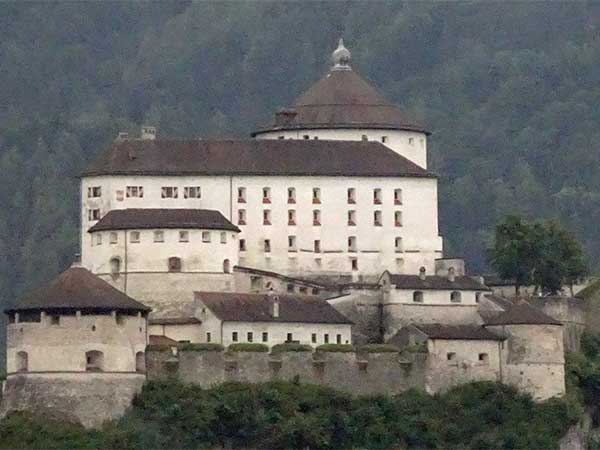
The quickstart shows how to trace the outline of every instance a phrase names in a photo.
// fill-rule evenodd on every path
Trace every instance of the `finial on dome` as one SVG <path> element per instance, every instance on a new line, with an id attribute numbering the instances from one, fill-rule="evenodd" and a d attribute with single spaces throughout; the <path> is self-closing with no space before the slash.
<path id="1" fill-rule="evenodd" d="M 339 40 L 338 46 L 332 55 L 334 65 L 332 70 L 351 70 L 349 63 L 351 59 L 351 54 L 349 50 L 345 47 L 342 37 Z"/>

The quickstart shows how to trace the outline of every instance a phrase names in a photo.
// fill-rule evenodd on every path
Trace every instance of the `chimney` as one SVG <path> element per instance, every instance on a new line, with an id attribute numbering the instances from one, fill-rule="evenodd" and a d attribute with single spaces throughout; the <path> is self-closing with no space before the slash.
<path id="1" fill-rule="evenodd" d="M 129 134 L 130 133 L 121 131 L 121 132 L 118 133 L 117 138 L 116 140 L 119 141 L 127 140 L 129 138 Z"/>
<path id="2" fill-rule="evenodd" d="M 279 301 L 279 297 L 273 290 L 273 288 L 271 288 L 267 295 L 268 300 L 271 308 L 271 314 L 273 318 L 279 318 L 279 312 L 280 306 Z"/>
<path id="3" fill-rule="evenodd" d="M 448 272 L 447 277 L 448 281 L 453 282 L 455 281 L 455 271 L 454 267 L 450 267 L 448 270 Z"/>
<path id="4" fill-rule="evenodd" d="M 78 268 L 82 267 L 81 260 L 81 256 L 79 253 L 75 253 L 73 261 L 71 265 L 71 268 Z"/>
<path id="5" fill-rule="evenodd" d="M 156 137 L 156 128 L 153 126 L 142 126 L 141 133 L 141 139 L 144 140 L 154 140 Z"/>
<path id="6" fill-rule="evenodd" d="M 425 281 L 426 279 L 426 268 L 422 266 L 419 270 L 419 276 L 420 280 Z"/>

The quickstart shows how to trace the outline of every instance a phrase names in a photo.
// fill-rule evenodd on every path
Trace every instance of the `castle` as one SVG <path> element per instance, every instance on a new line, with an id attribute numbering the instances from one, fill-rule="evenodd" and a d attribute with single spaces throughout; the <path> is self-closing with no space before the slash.
<path id="1" fill-rule="evenodd" d="M 257 381 L 272 378 L 295 378 L 364 393 L 393 393 L 415 386 L 434 393 L 473 379 L 509 382 L 540 400 L 565 393 L 563 324 L 529 303 L 495 296 L 480 277 L 468 276 L 461 258 L 444 258 L 438 227 L 437 176 L 427 169 L 427 130 L 384 98 L 351 68 L 351 54 L 340 40 L 330 71 L 289 107 L 276 113 L 272 124 L 257 130 L 246 140 L 160 139 L 154 127 L 144 126 L 138 139 L 123 133 L 81 174 L 81 259 L 51 283 L 8 308 L 7 377 L 3 391 L 2 412 L 33 407 L 59 410 L 90 426 L 122 413 L 147 377 L 173 376 L 207 386 L 227 380 Z M 239 343 L 274 345 L 296 343 L 317 351 L 273 354 L 209 351 Z M 378 354 L 376 349 L 339 354 L 319 351 L 320 345 L 357 346 L 376 341 L 394 345 L 399 351 Z"/>

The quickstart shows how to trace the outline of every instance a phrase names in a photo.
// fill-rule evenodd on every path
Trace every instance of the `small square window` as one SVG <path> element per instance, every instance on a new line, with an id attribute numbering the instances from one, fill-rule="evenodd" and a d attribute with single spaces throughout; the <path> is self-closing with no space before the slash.
<path id="1" fill-rule="evenodd" d="M 382 136 L 381 138 L 381 142 L 384 143 L 386 143 L 388 140 L 388 136 Z"/>
<path id="2" fill-rule="evenodd" d="M 154 242 L 160 242 L 158 243 L 164 242 L 164 235 L 163 231 L 154 231 Z"/>
<path id="3" fill-rule="evenodd" d="M 201 190 L 200 186 L 193 186 L 189 187 L 184 187 L 184 198 L 197 198 L 197 199 L 201 198 Z"/>
<path id="4" fill-rule="evenodd" d="M 313 210 L 313 226 L 320 226 L 321 224 L 321 211 L 319 210 Z"/>
<path id="5" fill-rule="evenodd" d="M 233 342 L 237 342 L 238 340 L 238 332 L 234 332 L 236 331 L 232 332 L 232 340 Z"/>
<path id="6" fill-rule="evenodd" d="M 309 135 L 303 135 L 303 139 L 307 140 L 311 138 L 310 137 Z"/>
<path id="7" fill-rule="evenodd" d="M 448 361 L 452 361 L 456 360 L 456 353 L 454 352 L 451 352 L 447 353 L 447 359 Z"/>
<path id="8" fill-rule="evenodd" d="M 248 342 L 252 343 L 253 341 L 253 332 L 248 332 L 247 335 L 247 342 Z"/>
<path id="9" fill-rule="evenodd" d="M 394 192 L 394 203 L 397 205 L 401 205 L 402 203 L 402 189 L 395 189 Z"/>
<path id="10" fill-rule="evenodd" d="M 202 241 L 205 243 L 210 243 L 211 241 L 211 232 L 209 231 L 203 231 L 202 234 Z"/>
<path id="11" fill-rule="evenodd" d="M 51 315 L 50 318 L 50 324 L 53 325 L 60 325 L 60 315 Z"/>
<path id="12" fill-rule="evenodd" d="M 263 199 L 262 198 L 263 203 L 271 203 L 271 189 L 268 187 L 264 187 L 262 191 Z"/>
<path id="13" fill-rule="evenodd" d="M 424 301 L 424 295 L 422 291 L 417 291 L 413 292 L 413 302 L 418 303 L 423 303 Z"/>
<path id="14" fill-rule="evenodd" d="M 102 243 L 102 233 L 95 233 L 95 241 L 96 245 L 101 245 Z"/>
<path id="15" fill-rule="evenodd" d="M 88 220 L 91 221 L 95 221 L 100 220 L 101 216 L 100 211 L 100 209 L 89 209 L 88 212 Z"/>
<path id="16" fill-rule="evenodd" d="M 126 189 L 126 197 L 129 198 L 143 198 L 143 187 L 141 186 L 127 186 Z"/>
<path id="17" fill-rule="evenodd" d="M 268 332 L 263 332 L 262 335 L 262 342 L 264 343 L 268 342 Z"/>
<path id="18" fill-rule="evenodd" d="M 271 211 L 269 210 L 263 210 L 263 225 L 271 225 Z"/>
<path id="19" fill-rule="evenodd" d="M 117 244 L 118 240 L 118 234 L 115 232 L 110 232 L 109 235 L 109 243 L 112 244 Z"/>
<path id="20" fill-rule="evenodd" d="M 316 333 L 312 333 L 311 336 L 311 342 L 313 343 L 317 343 L 317 335 Z"/>
<path id="21" fill-rule="evenodd" d="M 479 361 L 485 363 L 487 363 L 489 361 L 489 357 L 487 353 L 479 353 L 478 358 Z"/>
<path id="22" fill-rule="evenodd" d="M 244 187 L 239 187 L 238 190 L 238 203 L 245 203 L 246 201 L 246 188 Z"/>
<path id="23" fill-rule="evenodd" d="M 292 342 L 293 340 L 293 334 L 291 333 L 287 333 L 287 337 L 286 342 Z"/>
<path id="24" fill-rule="evenodd" d="M 382 204 L 382 193 L 381 189 L 377 188 L 373 190 L 373 200 L 374 204 Z"/>
<path id="25" fill-rule="evenodd" d="M 356 192 L 355 188 L 348 188 L 347 191 L 347 200 L 348 204 L 355 204 L 356 202 Z"/>
<path id="26" fill-rule="evenodd" d="M 246 225 L 246 210 L 241 209 L 239 210 L 238 211 L 238 225 Z"/>
<path id="27" fill-rule="evenodd" d="M 287 198 L 288 203 L 292 204 L 296 203 L 296 192 L 295 188 L 291 187 L 287 189 L 288 195 L 288 200 Z"/>
<path id="28" fill-rule="evenodd" d="M 313 188 L 312 193 L 312 200 L 313 204 L 320 204 L 321 202 L 321 192 L 320 188 Z"/>
<path id="29" fill-rule="evenodd" d="M 161 198 L 178 198 L 178 188 L 176 187 L 168 186 L 166 187 L 162 187 L 161 190 Z"/>
<path id="30" fill-rule="evenodd" d="M 225 232 L 221 232 L 220 235 L 220 243 L 222 244 L 226 244 L 227 242 L 227 233 Z"/>
<path id="31" fill-rule="evenodd" d="M 394 215 L 395 225 L 397 227 L 401 227 L 402 225 L 402 212 L 400 211 L 395 211 Z"/>
<path id="32" fill-rule="evenodd" d="M 96 198 L 101 197 L 101 187 L 99 186 L 95 186 L 93 187 L 88 187 L 88 198 Z"/>
<path id="33" fill-rule="evenodd" d="M 362 135 L 361 138 L 362 141 L 368 141 L 368 136 L 366 135 Z"/>
<path id="34" fill-rule="evenodd" d="M 241 239 L 238 241 L 239 245 L 239 251 L 246 251 L 246 241 L 245 239 Z"/>
<path id="35" fill-rule="evenodd" d="M 179 242 L 189 242 L 189 231 L 184 230 L 180 230 L 182 231 L 179 231 Z"/>
<path id="36" fill-rule="evenodd" d="M 295 226 L 296 224 L 296 211 L 294 210 L 288 210 L 288 225 L 291 226 Z"/>
<path id="37" fill-rule="evenodd" d="M 382 226 L 382 212 L 380 211 L 374 211 L 374 225 L 377 226 Z"/>
<path id="38" fill-rule="evenodd" d="M 133 243 L 139 243 L 140 241 L 140 232 L 138 231 L 131 231 L 130 234 L 130 242 Z"/>
<path id="39" fill-rule="evenodd" d="M 350 226 L 356 226 L 356 211 L 352 210 L 349 210 L 347 214 L 347 225 Z"/>

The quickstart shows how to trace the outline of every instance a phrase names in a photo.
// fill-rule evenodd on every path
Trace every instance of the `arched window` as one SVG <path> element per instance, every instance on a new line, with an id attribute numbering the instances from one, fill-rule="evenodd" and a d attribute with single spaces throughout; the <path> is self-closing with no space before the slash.
<path id="1" fill-rule="evenodd" d="M 461 292 L 457 291 L 453 291 L 452 293 L 451 291 L 451 296 L 450 298 L 452 303 L 460 303 L 461 301 Z"/>
<path id="2" fill-rule="evenodd" d="M 95 372 L 102 371 L 104 362 L 103 354 L 101 351 L 93 350 L 85 353 L 86 359 L 86 371 L 91 371 Z"/>
<path id="3" fill-rule="evenodd" d="M 230 261 L 229 259 L 225 259 L 223 262 L 223 272 L 226 273 L 230 273 L 231 271 L 231 266 Z"/>
<path id="4" fill-rule="evenodd" d="M 17 359 L 16 370 L 19 372 L 27 372 L 28 370 L 28 356 L 27 352 L 21 351 L 17 353 Z"/>
<path id="5" fill-rule="evenodd" d="M 136 372 L 146 372 L 145 356 L 144 352 L 141 351 L 136 353 Z"/>
<path id="6" fill-rule="evenodd" d="M 181 259 L 177 257 L 170 257 L 168 261 L 168 268 L 169 272 L 181 272 Z"/>
<path id="7" fill-rule="evenodd" d="M 413 302 L 418 303 L 423 303 L 424 299 L 424 295 L 422 291 L 414 291 L 413 294 Z"/>
<path id="8" fill-rule="evenodd" d="M 117 257 L 114 257 L 110 259 L 110 265 L 111 275 L 116 278 L 120 275 L 121 264 L 121 260 Z"/>

